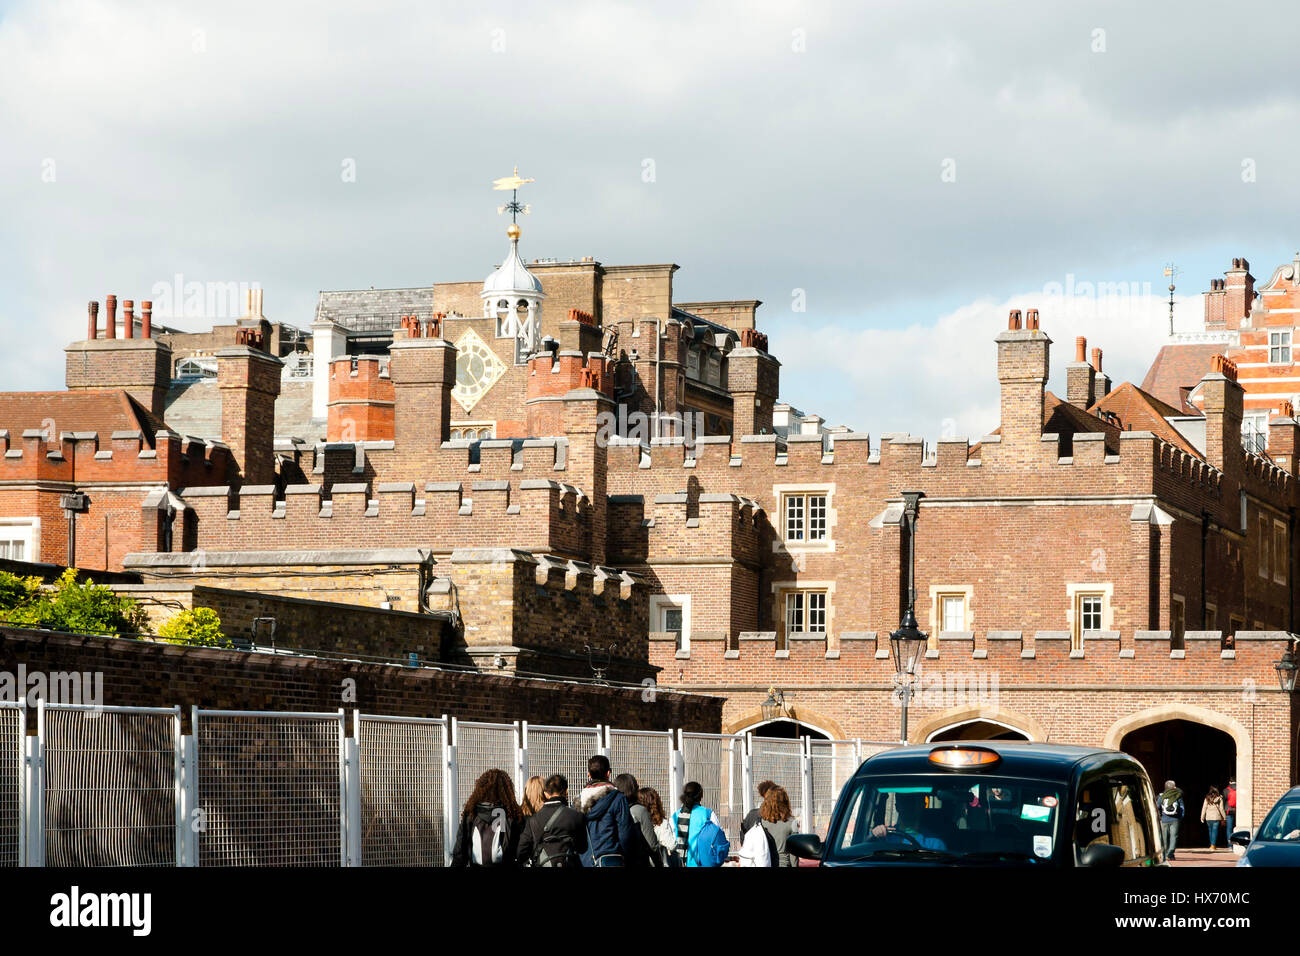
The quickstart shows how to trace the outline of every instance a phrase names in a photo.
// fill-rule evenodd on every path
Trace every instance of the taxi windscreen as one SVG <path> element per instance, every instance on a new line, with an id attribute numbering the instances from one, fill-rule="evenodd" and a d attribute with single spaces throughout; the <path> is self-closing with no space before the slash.
<path id="1" fill-rule="evenodd" d="M 1063 791 L 1059 783 L 981 775 L 944 774 L 931 776 L 871 777 L 852 784 L 845 795 L 845 811 L 837 820 L 827 846 L 827 861 L 840 862 L 972 862 L 1041 864 L 1049 861 L 1056 849 Z"/>

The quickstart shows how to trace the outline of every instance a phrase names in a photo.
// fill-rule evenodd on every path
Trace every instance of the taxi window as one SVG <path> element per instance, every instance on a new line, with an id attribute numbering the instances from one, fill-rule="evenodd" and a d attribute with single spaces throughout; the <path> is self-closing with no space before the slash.
<path id="1" fill-rule="evenodd" d="M 1137 775 L 1099 776 L 1086 782 L 1079 790 L 1075 816 L 1075 846 L 1079 851 L 1095 844 L 1108 844 L 1124 848 L 1126 862 L 1145 859 L 1152 853 L 1148 841 L 1148 819 L 1142 795 L 1143 790 Z"/>

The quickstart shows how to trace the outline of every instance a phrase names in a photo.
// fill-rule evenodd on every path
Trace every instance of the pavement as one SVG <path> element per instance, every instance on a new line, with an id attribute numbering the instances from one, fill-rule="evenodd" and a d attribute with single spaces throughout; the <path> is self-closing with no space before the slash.
<path id="1" fill-rule="evenodd" d="M 1186 848 L 1178 846 L 1175 857 L 1171 862 L 1174 867 L 1231 867 L 1235 866 L 1240 857 L 1233 849 L 1225 848 L 1219 848 L 1212 850 L 1208 848 Z"/>

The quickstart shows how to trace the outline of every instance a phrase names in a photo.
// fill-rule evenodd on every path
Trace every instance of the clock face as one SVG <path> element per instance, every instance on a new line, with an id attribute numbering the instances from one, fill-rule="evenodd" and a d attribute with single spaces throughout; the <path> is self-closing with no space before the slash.
<path id="1" fill-rule="evenodd" d="M 456 343 L 458 354 L 456 366 L 456 383 L 452 394 L 466 411 L 471 410 L 505 372 L 505 365 L 472 329 L 468 329 Z"/>

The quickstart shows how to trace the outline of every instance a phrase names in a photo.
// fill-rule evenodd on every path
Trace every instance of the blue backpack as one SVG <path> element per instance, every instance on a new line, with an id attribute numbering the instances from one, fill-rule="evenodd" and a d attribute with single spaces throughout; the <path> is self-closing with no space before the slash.
<path id="1" fill-rule="evenodd" d="M 694 854 L 700 867 L 721 867 L 728 858 L 730 850 L 730 843 L 724 831 L 709 819 L 703 825 L 697 835 L 694 848 Z"/>

